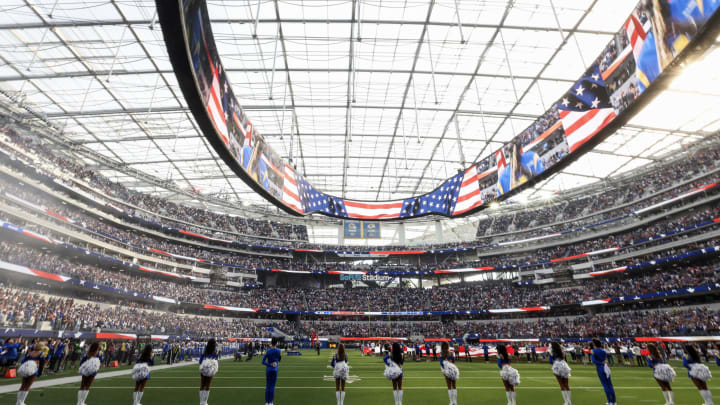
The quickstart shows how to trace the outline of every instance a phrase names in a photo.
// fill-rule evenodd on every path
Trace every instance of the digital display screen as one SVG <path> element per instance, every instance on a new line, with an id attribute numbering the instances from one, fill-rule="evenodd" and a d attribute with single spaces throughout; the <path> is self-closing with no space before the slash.
<path id="1" fill-rule="evenodd" d="M 435 190 L 423 195 L 400 200 L 373 202 L 351 200 L 329 195 L 318 190 L 275 151 L 271 148 L 236 100 L 226 75 L 214 41 L 206 4 L 204 0 L 177 0 L 185 38 L 187 59 L 191 65 L 197 91 L 202 99 L 203 111 L 192 110 L 194 114 L 206 114 L 216 131 L 205 136 L 219 138 L 238 166 L 247 174 L 247 178 L 268 193 L 271 201 L 298 215 L 318 213 L 341 218 L 364 220 L 384 220 L 409 218 L 433 214 L 451 217 L 470 214 L 488 203 L 522 187 L 569 157 L 578 154 L 580 147 L 589 142 L 638 99 L 694 39 L 720 7 L 720 0 L 642 0 L 601 53 L 581 76 L 551 108 L 501 148 L 438 186 Z M 158 8 L 167 7 L 171 2 L 158 1 Z M 369 229 L 359 228 L 360 233 L 375 234 Z M 168 46 L 170 53 L 179 51 Z"/>

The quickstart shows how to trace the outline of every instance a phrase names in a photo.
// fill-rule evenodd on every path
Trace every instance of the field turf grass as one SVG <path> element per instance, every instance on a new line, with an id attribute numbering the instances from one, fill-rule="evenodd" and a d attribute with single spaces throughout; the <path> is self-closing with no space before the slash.
<path id="1" fill-rule="evenodd" d="M 320 356 L 310 351 L 303 352 L 303 356 L 282 356 L 274 404 L 335 404 L 334 382 L 329 364 L 331 350 L 323 350 Z M 264 404 L 265 373 L 259 357 L 249 362 L 221 361 L 219 371 L 212 383 L 209 404 L 216 405 Z M 351 377 L 352 383 L 347 384 L 345 405 L 393 405 L 391 383 L 384 378 L 382 359 L 378 357 L 362 357 L 356 352 L 350 352 Z M 198 404 L 199 374 L 196 364 L 173 369 L 153 371 L 142 401 L 144 405 Z M 475 359 L 473 363 L 457 362 L 461 374 L 458 384 L 458 405 L 503 405 L 507 403 L 497 365 Z M 414 362 L 409 359 L 404 368 L 404 405 L 448 405 L 447 390 L 437 362 Z M 517 403 L 521 405 L 561 405 L 563 401 L 556 381 L 547 363 L 528 364 L 524 361 L 512 364 L 521 372 L 521 383 L 517 388 Z M 613 367 L 612 372 L 619 404 L 664 404 L 664 399 L 648 367 Z M 132 403 L 133 382 L 129 375 L 95 381 L 87 401 L 87 405 L 128 405 Z M 605 405 L 605 397 L 594 367 L 572 364 L 571 388 L 575 405 Z M 52 387 L 32 389 L 26 401 L 26 405 L 75 405 L 78 383 Z M 676 405 L 701 405 L 703 400 L 679 363 L 674 363 L 678 376 L 673 384 Z M 709 383 L 716 403 L 720 403 L 720 375 Z M 15 404 L 15 393 L 0 394 L 0 404 Z M 718 370 L 717 366 L 708 364 L 713 372 Z M 68 370 L 62 376 L 77 375 Z"/>

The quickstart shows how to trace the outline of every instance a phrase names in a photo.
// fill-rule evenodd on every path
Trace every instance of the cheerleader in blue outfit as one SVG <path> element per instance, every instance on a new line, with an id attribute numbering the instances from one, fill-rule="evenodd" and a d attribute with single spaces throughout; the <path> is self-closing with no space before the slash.
<path id="1" fill-rule="evenodd" d="M 569 386 L 569 379 L 571 375 L 571 369 L 565 359 L 565 355 L 561 345 L 557 342 L 552 342 L 550 347 L 549 362 L 552 366 L 552 371 L 556 378 L 561 389 L 561 393 L 564 401 L 564 405 L 571 405 L 571 392 Z"/>
<path id="2" fill-rule="evenodd" d="M 674 405 L 674 394 L 671 387 L 671 382 L 675 380 L 676 374 L 673 368 L 665 362 L 664 358 L 661 354 L 656 345 L 650 343 L 648 346 L 649 355 L 647 361 L 648 366 L 653 369 L 653 375 L 661 389 L 666 402 L 665 405 Z"/>
<path id="3" fill-rule="evenodd" d="M 200 389 L 199 393 L 200 405 L 208 405 L 209 392 L 212 379 L 217 372 L 219 367 L 218 363 L 217 344 L 215 339 L 210 339 L 207 343 L 204 350 L 199 359 L 200 367 L 199 367 L 201 376 Z"/>
<path id="4" fill-rule="evenodd" d="M 384 374 L 387 379 L 392 381 L 393 387 L 393 394 L 395 402 L 395 405 L 401 405 L 403 394 L 402 385 L 403 373 L 402 366 L 404 363 L 403 353 L 399 343 L 396 342 L 392 344 L 392 351 L 386 349 L 386 354 L 383 360 L 386 366 Z"/>
<path id="5" fill-rule="evenodd" d="M 338 343 L 337 352 L 333 357 L 331 361 L 331 366 L 333 369 L 333 375 L 335 380 L 336 390 L 336 397 L 337 405 L 343 405 L 345 397 L 345 390 L 346 380 L 349 374 L 348 357 L 343 343 Z"/>
<path id="6" fill-rule="evenodd" d="M 100 346 L 98 342 L 94 342 L 90 346 L 86 355 L 81 360 L 78 372 L 82 377 L 80 387 L 78 394 L 77 405 L 85 405 L 85 401 L 89 393 L 90 388 L 96 376 L 101 364 L 101 357 L 99 353 Z"/>
<path id="7" fill-rule="evenodd" d="M 601 343 L 597 338 L 592 340 L 591 360 L 595 365 L 598 376 L 603 387 L 607 398 L 607 405 L 616 405 L 616 397 L 611 377 L 611 372 L 609 367 L 607 364 L 607 358 L 608 356 Z"/>
<path id="8" fill-rule="evenodd" d="M 33 345 L 32 349 L 26 354 L 21 364 L 17 369 L 17 374 L 22 380 L 20 388 L 17 395 L 16 405 L 25 405 L 25 400 L 27 397 L 31 386 L 39 374 L 39 363 L 44 359 L 45 353 L 45 343 L 41 342 Z"/>
<path id="9" fill-rule="evenodd" d="M 445 378 L 446 385 L 447 385 L 450 404 L 448 405 L 457 405 L 457 395 L 456 382 L 459 378 L 460 373 L 458 367 L 454 364 L 455 360 L 454 355 L 450 353 L 448 342 L 442 342 L 440 362 L 441 370 Z"/>
<path id="10" fill-rule="evenodd" d="M 133 394 L 133 405 L 139 405 L 145 389 L 147 382 L 150 378 L 150 366 L 154 366 L 154 361 L 152 344 L 146 344 L 132 371 L 132 377 L 135 382 L 135 386 Z"/>
<path id="11" fill-rule="evenodd" d="M 274 395 L 278 372 L 278 366 L 281 359 L 281 350 L 277 348 L 277 338 L 273 337 L 271 341 L 271 348 L 267 350 L 262 360 L 262 364 L 266 366 L 266 382 L 265 401 L 266 405 L 272 405 L 274 400 Z"/>
<path id="12" fill-rule="evenodd" d="M 511 361 L 505 345 L 499 344 L 496 346 L 497 354 L 497 365 L 501 370 L 500 375 L 504 385 L 508 402 L 508 405 L 516 405 L 516 397 L 515 386 L 519 385 L 520 381 L 520 374 L 515 368 L 511 367 Z"/>
<path id="13" fill-rule="evenodd" d="M 690 345 L 685 345 L 685 354 L 683 357 L 683 366 L 689 370 L 688 375 L 699 391 L 701 396 L 705 402 L 704 405 L 714 405 L 712 395 L 707 386 L 707 382 L 712 376 L 708 367 L 702 363 L 700 356 L 694 346 Z"/>

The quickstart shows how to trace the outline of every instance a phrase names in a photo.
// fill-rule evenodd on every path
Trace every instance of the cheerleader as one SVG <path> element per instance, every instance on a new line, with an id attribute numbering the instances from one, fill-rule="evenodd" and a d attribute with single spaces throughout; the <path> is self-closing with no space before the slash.
<path id="1" fill-rule="evenodd" d="M 333 375 L 335 379 L 337 405 L 343 405 L 345 397 L 345 390 L 346 380 L 349 374 L 348 357 L 346 353 L 344 344 L 340 343 L 337 348 L 337 353 L 332 357 L 331 366 L 334 370 Z"/>
<path id="2" fill-rule="evenodd" d="M 595 364 L 597 373 L 606 395 L 607 401 L 607 405 L 616 405 L 616 398 L 613 384 L 611 378 L 611 372 L 609 367 L 607 364 L 607 352 L 602 347 L 601 342 L 597 339 L 593 339 L 591 346 L 591 361 Z"/>
<path id="3" fill-rule="evenodd" d="M 77 405 L 85 405 L 85 401 L 89 393 L 89 390 L 96 376 L 101 364 L 101 357 L 99 353 L 100 346 L 98 342 L 95 342 L 91 344 L 87 353 L 81 360 L 78 372 L 82 377 L 80 387 L 78 394 Z"/>
<path id="4" fill-rule="evenodd" d="M 699 391 L 701 396 L 705 402 L 704 405 L 713 405 L 712 395 L 707 386 L 707 382 L 712 376 L 708 367 L 703 364 L 697 351 L 693 345 L 685 345 L 685 354 L 683 357 L 683 366 L 689 370 L 688 375 Z"/>
<path id="5" fill-rule="evenodd" d="M 133 405 L 139 405 L 144 392 L 145 387 L 150 377 L 150 366 L 154 365 L 153 353 L 151 344 L 146 344 L 132 371 L 132 377 L 135 381 L 135 386 L 133 394 Z"/>
<path id="6" fill-rule="evenodd" d="M 273 337 L 271 340 L 271 348 L 267 350 L 262 360 L 262 364 L 266 366 L 266 382 L 265 401 L 266 405 L 272 405 L 274 400 L 275 387 L 277 379 L 279 362 L 281 361 L 281 350 L 277 348 L 277 338 Z"/>
<path id="7" fill-rule="evenodd" d="M 387 379 L 392 381 L 393 387 L 393 394 L 395 401 L 395 405 L 401 405 L 403 394 L 402 385 L 403 373 L 402 366 L 404 362 L 403 353 L 399 343 L 396 342 L 392 344 L 392 350 L 388 350 L 383 360 L 386 366 L 384 374 Z"/>
<path id="8" fill-rule="evenodd" d="M 217 344 L 215 339 L 210 339 L 207 343 L 204 351 L 200 356 L 199 360 L 200 366 L 199 368 L 200 372 L 200 389 L 199 393 L 200 405 L 208 405 L 209 391 L 213 376 L 217 373 L 219 365 L 218 364 Z"/>
<path id="9" fill-rule="evenodd" d="M 565 355 L 561 346 L 558 342 L 552 342 L 550 348 L 549 361 L 552 366 L 552 371 L 556 378 L 559 384 L 564 402 L 564 405 L 571 405 L 571 392 L 569 386 L 569 379 L 571 375 L 571 369 L 565 359 Z"/>
<path id="10" fill-rule="evenodd" d="M 520 376 L 518 371 L 511 366 L 511 361 L 505 345 L 498 344 L 496 348 L 497 352 L 497 362 L 498 366 L 501 370 L 500 375 L 505 387 L 506 395 L 508 401 L 508 405 L 516 405 L 516 397 L 515 386 L 520 383 Z"/>
<path id="11" fill-rule="evenodd" d="M 648 366 L 653 369 L 653 375 L 661 389 L 664 397 L 666 401 L 664 405 L 674 405 L 674 394 L 671 388 L 671 383 L 674 379 L 676 375 L 674 369 L 665 362 L 656 345 L 650 343 L 648 346 L 649 355 L 647 361 Z"/>
<path id="12" fill-rule="evenodd" d="M 454 364 L 455 360 L 454 355 L 449 352 L 449 344 L 446 342 L 442 342 L 441 349 L 441 355 L 440 360 L 441 370 L 444 376 L 448 390 L 448 394 L 450 402 L 450 405 L 457 405 L 457 395 L 456 382 L 459 378 L 460 373 L 458 367 Z"/>
<path id="13" fill-rule="evenodd" d="M 17 375 L 22 378 L 21 385 L 17 395 L 16 405 L 25 405 L 24 401 L 27 397 L 31 386 L 39 374 L 39 365 L 40 361 L 44 360 L 46 346 L 45 343 L 41 342 L 33 345 L 32 349 L 26 354 L 21 364 L 17 369 Z"/>

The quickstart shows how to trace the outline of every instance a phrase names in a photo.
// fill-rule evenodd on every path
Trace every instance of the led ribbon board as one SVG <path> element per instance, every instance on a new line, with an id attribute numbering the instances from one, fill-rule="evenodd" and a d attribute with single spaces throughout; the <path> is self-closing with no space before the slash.
<path id="1" fill-rule="evenodd" d="M 257 192 L 282 209 L 296 215 L 320 214 L 347 219 L 372 220 L 393 220 L 432 215 L 459 217 L 478 211 L 492 201 L 501 200 L 560 170 L 623 125 L 668 84 L 672 72 L 679 68 L 680 63 L 700 54 L 710 46 L 718 33 L 720 0 L 663 0 L 641 1 L 597 58 L 566 93 L 528 127 L 493 153 L 445 181 L 429 193 L 405 199 L 388 201 L 357 201 L 329 195 L 317 189 L 271 147 L 237 101 L 222 64 L 212 32 L 205 0 L 155 0 L 170 58 L 184 96 L 203 133 L 230 168 Z"/>

